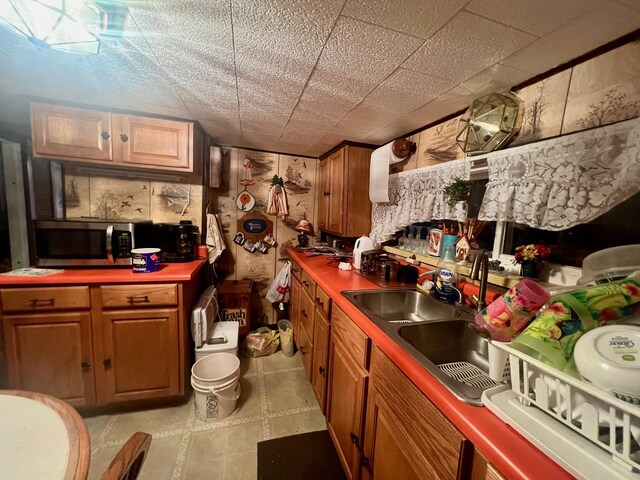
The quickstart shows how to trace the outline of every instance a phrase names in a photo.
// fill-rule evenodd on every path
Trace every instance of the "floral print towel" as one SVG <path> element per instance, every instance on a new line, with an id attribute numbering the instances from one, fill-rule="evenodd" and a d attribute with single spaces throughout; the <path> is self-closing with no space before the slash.
<path id="1" fill-rule="evenodd" d="M 539 359 L 560 370 L 566 370 L 571 367 L 573 351 L 577 341 L 585 332 L 606 324 L 618 323 L 631 317 L 636 307 L 640 305 L 640 277 L 630 277 L 630 278 L 562 294 L 556 297 L 550 305 L 512 342 L 512 346 Z"/>

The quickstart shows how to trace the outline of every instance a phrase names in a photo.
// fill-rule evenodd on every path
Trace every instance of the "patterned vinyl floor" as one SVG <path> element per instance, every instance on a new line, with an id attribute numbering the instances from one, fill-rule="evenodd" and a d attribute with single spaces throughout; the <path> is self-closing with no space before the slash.
<path id="1" fill-rule="evenodd" d="M 104 415 L 85 418 L 90 433 L 92 450 L 89 480 L 97 479 L 129 436 L 138 430 L 152 434 L 151 450 L 139 478 L 143 480 L 183 479 L 194 480 L 205 479 L 256 480 L 257 445 L 259 441 L 293 434 L 325 429 L 326 424 L 306 376 L 299 354 L 288 358 L 279 351 L 270 356 L 253 359 L 241 358 L 242 375 L 241 380 L 242 393 L 234 413 L 224 419 L 206 423 L 196 419 L 193 398 L 182 405 L 110 415 Z"/>

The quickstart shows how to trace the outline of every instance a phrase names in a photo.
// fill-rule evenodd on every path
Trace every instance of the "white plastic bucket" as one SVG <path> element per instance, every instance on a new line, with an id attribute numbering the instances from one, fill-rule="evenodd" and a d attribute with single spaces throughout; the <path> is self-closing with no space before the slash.
<path id="1" fill-rule="evenodd" d="M 194 398 L 196 410 L 196 416 L 202 421 L 210 421 L 224 418 L 231 414 L 235 409 L 237 401 L 240 395 L 240 360 L 235 356 L 228 353 L 215 353 L 198 360 L 192 367 L 191 383 L 195 392 Z"/>
<path id="2" fill-rule="evenodd" d="M 293 327 L 291 322 L 288 319 L 278 320 L 278 325 L 280 337 L 280 343 L 282 352 L 285 356 L 290 357 L 294 355 L 293 338 Z"/>

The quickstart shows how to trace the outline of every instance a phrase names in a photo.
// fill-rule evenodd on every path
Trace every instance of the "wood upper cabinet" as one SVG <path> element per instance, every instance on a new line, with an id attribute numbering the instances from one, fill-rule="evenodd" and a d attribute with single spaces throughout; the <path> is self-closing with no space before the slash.
<path id="1" fill-rule="evenodd" d="M 371 374 L 367 404 L 365 439 L 363 453 L 362 470 L 363 478 L 368 479 L 383 480 L 400 478 L 407 479 L 434 479 L 445 480 L 469 478 L 473 456 L 473 446 L 442 414 L 381 350 L 374 348 L 371 363 Z"/>
<path id="2" fill-rule="evenodd" d="M 184 122 L 145 117 L 113 114 L 113 122 L 118 136 L 115 140 L 115 149 L 118 157 L 125 164 L 132 166 L 151 166 L 160 167 L 166 170 L 191 171 L 193 160 L 193 124 Z"/>
<path id="3" fill-rule="evenodd" d="M 172 120 L 121 114 L 64 106 L 39 103 L 31 103 L 31 112 L 33 155 L 37 157 L 149 169 L 158 169 L 186 173 L 200 173 L 203 156 L 203 138 L 200 130 L 195 129 L 193 122 Z"/>
<path id="4" fill-rule="evenodd" d="M 31 103 L 31 112 L 33 152 L 35 157 L 45 157 L 65 159 L 70 158 L 78 158 L 111 162 L 113 158 L 112 151 L 112 133 L 111 114 L 107 112 L 38 103 Z"/>
<path id="5" fill-rule="evenodd" d="M 45 313 L 39 313 L 4 315 L 2 319 L 4 328 L 5 348 L 9 388 L 39 392 L 53 395 L 75 406 L 93 405 L 95 401 L 94 384 L 94 369 L 91 336 L 91 321 L 90 312 Z"/>
<path id="6" fill-rule="evenodd" d="M 368 193 L 369 184 L 370 157 L 373 150 L 368 148 L 356 147 L 347 145 L 334 152 L 320 161 L 320 186 L 318 195 L 318 228 L 339 236 L 350 237 L 359 236 L 370 231 L 371 225 L 371 204 Z"/>
<path id="7" fill-rule="evenodd" d="M 319 167 L 319 179 L 318 202 L 318 229 L 323 230 L 328 230 L 329 200 L 330 181 L 331 179 L 329 159 L 320 160 Z"/>
<path id="8" fill-rule="evenodd" d="M 103 311 L 100 316 L 101 329 L 96 335 L 101 337 L 101 341 L 97 342 L 102 348 L 100 364 L 96 371 L 99 386 L 98 395 L 100 403 L 108 403 L 179 395 L 180 386 L 178 309 L 139 309 L 119 311 Z"/>

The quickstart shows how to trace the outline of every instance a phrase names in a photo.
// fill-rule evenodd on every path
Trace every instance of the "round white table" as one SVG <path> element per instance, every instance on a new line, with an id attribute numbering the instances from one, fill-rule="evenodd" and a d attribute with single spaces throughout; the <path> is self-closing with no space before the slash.
<path id="1" fill-rule="evenodd" d="M 90 455 L 90 448 L 88 431 L 80 415 L 68 404 L 54 397 L 34 392 L 7 390 L 0 390 L 0 479 L 56 479 L 86 479 L 88 471 Z"/>

